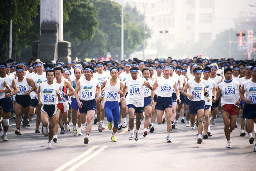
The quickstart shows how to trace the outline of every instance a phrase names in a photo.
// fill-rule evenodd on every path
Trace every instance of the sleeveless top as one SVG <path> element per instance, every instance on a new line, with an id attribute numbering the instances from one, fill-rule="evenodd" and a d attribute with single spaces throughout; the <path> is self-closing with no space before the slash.
<path id="1" fill-rule="evenodd" d="M 120 99 L 120 94 L 119 96 L 118 92 L 120 89 L 120 81 L 118 78 L 116 83 L 113 87 L 110 83 L 110 79 L 108 79 L 106 83 L 105 89 L 105 93 L 106 101 L 119 101 Z"/>
<path id="2" fill-rule="evenodd" d="M 175 84 L 175 80 L 174 82 L 173 78 L 169 77 L 170 78 L 166 79 L 163 77 L 159 77 L 158 76 L 157 81 L 158 86 L 156 90 L 157 90 L 157 96 L 164 97 L 172 97 L 173 89 L 175 88 L 173 88 Z"/>
<path id="3" fill-rule="evenodd" d="M 57 90 L 59 90 L 59 85 L 57 83 L 49 84 L 47 82 L 43 82 L 40 86 L 41 100 L 42 104 L 54 105 L 58 103 L 58 97 L 56 93 Z"/>
<path id="4" fill-rule="evenodd" d="M 194 101 L 198 101 L 205 100 L 204 97 L 204 90 L 206 83 L 204 80 L 201 80 L 200 83 L 198 83 L 194 80 L 192 80 L 188 81 L 188 82 L 190 94 L 194 95 L 193 99 L 191 100 Z"/>
<path id="5" fill-rule="evenodd" d="M 96 88 L 98 84 L 98 80 L 96 80 L 92 78 L 90 79 L 92 80 L 88 81 L 85 79 L 79 80 L 80 84 L 80 88 L 79 95 L 80 99 L 85 101 L 94 100 L 95 98 L 96 92 Z"/>
<path id="6" fill-rule="evenodd" d="M 20 82 L 19 83 L 18 78 L 15 79 L 16 85 L 19 92 L 18 91 L 17 95 L 25 95 L 26 92 L 30 90 L 30 87 L 25 77 L 24 77 L 22 81 Z"/>

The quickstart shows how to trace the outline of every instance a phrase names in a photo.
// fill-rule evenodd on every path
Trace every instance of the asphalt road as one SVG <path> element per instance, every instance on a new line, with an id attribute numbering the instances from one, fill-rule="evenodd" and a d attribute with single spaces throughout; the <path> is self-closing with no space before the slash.
<path id="1" fill-rule="evenodd" d="M 155 133 L 151 133 L 146 137 L 142 137 L 143 128 L 141 128 L 138 141 L 128 140 L 129 134 L 126 129 L 119 132 L 116 136 L 118 142 L 110 142 L 111 131 L 105 130 L 101 133 L 98 132 L 96 125 L 93 125 L 93 130 L 90 136 L 90 140 L 88 145 L 83 144 L 84 135 L 75 137 L 69 132 L 63 135 L 58 135 L 58 144 L 53 144 L 53 149 L 46 149 L 47 138 L 40 134 L 34 134 L 35 124 L 33 120 L 31 127 L 20 129 L 23 135 L 19 136 L 14 134 L 15 128 L 13 120 L 8 134 L 9 142 L 0 141 L 0 170 L 3 171 L 21 171 L 25 170 L 38 171 L 86 170 L 90 171 L 97 170 L 119 170 L 124 171 L 129 170 L 162 170 L 217 170 L 251 170 L 256 171 L 256 152 L 253 152 L 253 146 L 248 143 L 248 134 L 244 137 L 240 137 L 239 129 L 234 130 L 231 135 L 232 145 L 232 149 L 226 149 L 226 140 L 224 134 L 222 117 L 217 118 L 216 126 L 211 128 L 213 136 L 206 140 L 201 144 L 196 143 L 197 138 L 196 134 L 198 130 L 192 130 L 179 122 L 178 127 L 171 135 L 172 139 L 172 143 L 166 143 L 166 125 L 155 125 Z"/>

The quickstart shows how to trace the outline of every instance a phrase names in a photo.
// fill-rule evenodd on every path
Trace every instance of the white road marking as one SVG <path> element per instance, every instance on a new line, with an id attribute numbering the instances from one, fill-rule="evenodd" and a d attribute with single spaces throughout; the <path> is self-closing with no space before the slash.
<path id="1" fill-rule="evenodd" d="M 82 158 L 90 154 L 93 150 L 97 148 L 99 146 L 94 146 L 92 147 L 85 152 L 73 159 L 61 166 L 54 171 L 61 171 L 66 168 L 72 164 L 76 162 Z"/>
<path id="2" fill-rule="evenodd" d="M 100 153 L 106 148 L 108 147 L 106 146 L 104 146 L 102 147 L 95 152 L 90 155 L 75 165 L 69 169 L 67 170 L 69 171 L 73 171 L 77 169 L 87 162 L 91 159 L 98 155 Z"/>

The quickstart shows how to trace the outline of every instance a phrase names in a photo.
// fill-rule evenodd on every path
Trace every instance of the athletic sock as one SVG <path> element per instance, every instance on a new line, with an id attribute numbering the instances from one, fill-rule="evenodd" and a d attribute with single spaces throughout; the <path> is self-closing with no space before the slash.
<path id="1" fill-rule="evenodd" d="M 147 131 L 147 128 L 144 128 L 144 132 Z"/>
<path id="2" fill-rule="evenodd" d="M 254 136 L 252 134 L 252 133 L 247 134 L 249 135 L 249 139 Z"/>

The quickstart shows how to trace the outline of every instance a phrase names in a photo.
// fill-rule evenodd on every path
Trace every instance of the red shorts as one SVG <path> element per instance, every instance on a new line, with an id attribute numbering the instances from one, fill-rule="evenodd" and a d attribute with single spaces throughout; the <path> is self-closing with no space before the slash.
<path id="1" fill-rule="evenodd" d="M 222 106 L 222 109 L 227 112 L 231 115 L 235 115 L 238 114 L 239 108 L 233 104 L 226 104 Z"/>
<path id="2" fill-rule="evenodd" d="M 61 110 L 61 113 L 67 112 L 69 110 L 68 103 L 58 103 L 57 105 L 57 109 Z"/>

